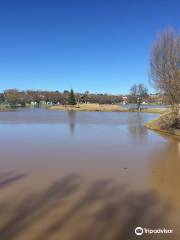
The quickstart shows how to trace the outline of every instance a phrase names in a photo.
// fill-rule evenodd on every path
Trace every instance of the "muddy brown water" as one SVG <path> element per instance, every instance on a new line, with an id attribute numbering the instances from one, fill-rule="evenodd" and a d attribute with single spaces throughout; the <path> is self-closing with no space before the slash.
<path id="1" fill-rule="evenodd" d="M 180 240 L 180 142 L 176 139 L 147 130 L 143 125 L 148 121 L 156 117 L 158 115 L 143 113 L 66 112 L 50 111 L 42 109 L 35 110 L 20 110 L 16 112 L 0 112 L 0 240 L 9 240 L 13 239 L 24 240 L 118 240 L 145 239 L 167 239 Z M 174 229 L 172 234 L 144 234 L 137 237 L 133 230 L 138 226 L 150 229 Z"/>

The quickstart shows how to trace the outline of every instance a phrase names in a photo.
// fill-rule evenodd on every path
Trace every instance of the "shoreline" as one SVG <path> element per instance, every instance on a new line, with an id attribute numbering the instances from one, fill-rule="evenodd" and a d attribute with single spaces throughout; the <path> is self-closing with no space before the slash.
<path id="1" fill-rule="evenodd" d="M 159 117 L 157 118 L 156 118 L 150 121 L 145 124 L 145 127 L 151 130 L 161 133 L 169 135 L 173 137 L 178 137 L 176 138 L 180 139 L 180 129 L 171 128 L 167 129 L 164 129 L 160 128 L 160 124 L 159 126 L 160 121 L 160 117 Z"/>
<path id="2" fill-rule="evenodd" d="M 49 110 L 67 111 L 74 111 L 78 112 L 81 111 L 98 112 L 139 112 L 137 109 L 132 109 L 134 108 L 129 109 L 121 106 L 120 105 L 106 104 L 101 104 L 103 105 L 97 104 L 78 104 L 80 105 L 70 106 L 65 106 L 61 105 L 48 107 Z M 162 114 L 166 112 L 168 110 L 164 108 L 142 108 L 140 112 L 149 113 Z"/>

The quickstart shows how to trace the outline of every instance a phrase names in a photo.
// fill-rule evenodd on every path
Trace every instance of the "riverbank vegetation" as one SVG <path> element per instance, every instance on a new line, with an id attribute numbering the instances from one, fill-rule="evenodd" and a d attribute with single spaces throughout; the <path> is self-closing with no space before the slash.
<path id="1" fill-rule="evenodd" d="M 171 119 L 171 115 L 168 111 L 168 113 L 166 113 L 161 116 L 160 117 L 153 120 L 152 120 L 145 125 L 147 128 L 153 130 L 168 134 L 169 134 L 180 137 L 180 124 L 179 126 L 180 121 L 177 122 L 177 119 L 175 123 L 173 119 Z M 176 125 L 173 124 L 176 123 Z M 178 117 L 179 119 L 179 116 Z"/>

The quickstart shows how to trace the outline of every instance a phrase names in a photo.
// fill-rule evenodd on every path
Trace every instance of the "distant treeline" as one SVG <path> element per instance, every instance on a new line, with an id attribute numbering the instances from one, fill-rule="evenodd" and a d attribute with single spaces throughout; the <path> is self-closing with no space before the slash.
<path id="1" fill-rule="evenodd" d="M 31 90 L 23 91 L 19 91 L 15 89 L 9 89 L 0 94 L 0 102 L 1 104 L 6 103 L 12 105 L 18 105 L 25 106 L 28 104 L 35 104 L 39 105 L 40 103 L 49 104 L 61 104 L 65 105 L 68 104 L 69 97 L 70 93 L 70 91 L 65 90 L 64 92 L 54 91 L 35 91 Z M 94 94 L 87 92 L 83 93 L 74 93 L 77 102 L 82 103 L 91 103 L 108 104 L 119 103 L 123 100 L 122 96 L 103 94 Z"/>
<path id="2" fill-rule="evenodd" d="M 39 105 L 42 104 L 61 104 L 65 105 L 68 104 L 69 97 L 70 93 L 70 91 L 65 90 L 64 92 L 54 91 L 35 91 L 33 90 L 21 91 L 14 89 L 9 89 L 0 94 L 0 104 L 7 104 L 11 106 L 25 106 L 29 104 Z M 128 103 L 132 103 L 132 99 L 130 95 L 123 97 L 123 95 L 98 94 L 90 93 L 88 91 L 84 93 L 74 93 L 77 103 L 89 103 L 110 104 L 116 104 L 121 103 L 124 101 Z M 153 97 L 152 99 L 149 95 L 149 99 L 148 102 L 152 102 L 157 101 L 157 99 Z"/>

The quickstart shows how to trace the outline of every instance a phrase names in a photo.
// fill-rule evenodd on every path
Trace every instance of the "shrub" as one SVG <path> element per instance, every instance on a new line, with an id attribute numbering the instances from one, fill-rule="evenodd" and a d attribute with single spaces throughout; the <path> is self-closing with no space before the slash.
<path id="1" fill-rule="evenodd" d="M 175 116 L 172 114 L 168 114 L 164 115 L 160 117 L 160 121 L 159 124 L 161 129 L 165 129 L 174 128 L 180 129 L 180 116 Z"/>
<path id="2" fill-rule="evenodd" d="M 177 116 L 179 117 L 175 117 L 177 118 L 175 119 L 173 124 L 172 125 L 173 128 L 180 129 L 180 116 Z"/>

